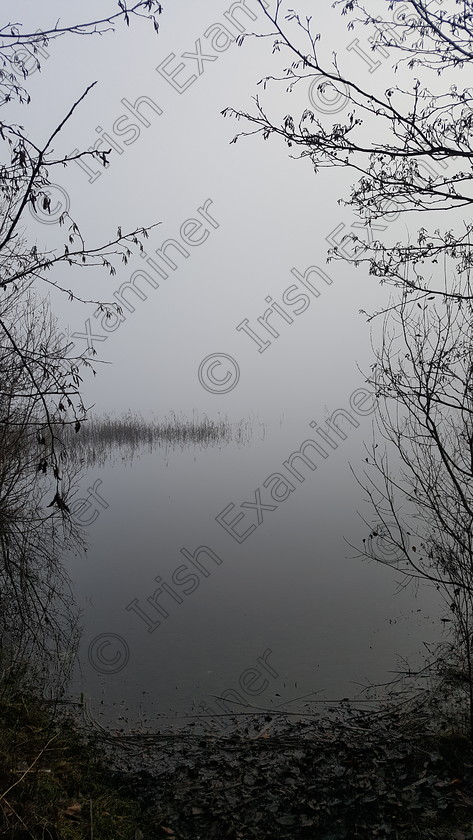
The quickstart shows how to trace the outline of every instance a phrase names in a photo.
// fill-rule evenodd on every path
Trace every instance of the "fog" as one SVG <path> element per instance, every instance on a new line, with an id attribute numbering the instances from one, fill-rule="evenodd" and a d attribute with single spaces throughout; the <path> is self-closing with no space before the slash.
<path id="1" fill-rule="evenodd" d="M 70 336 L 77 354 L 96 349 L 95 376 L 86 373 L 82 390 L 85 405 L 98 414 L 134 411 L 161 418 L 173 411 L 236 421 L 251 417 L 252 437 L 246 444 L 144 453 L 131 464 L 121 460 L 88 470 L 79 493 L 85 498 L 96 481 L 95 517 L 86 528 L 90 544 L 87 556 L 66 558 L 83 614 L 82 666 L 70 691 L 85 694 L 94 710 L 108 722 L 118 720 L 115 704 L 122 704 L 133 721 L 143 708 L 150 726 L 158 713 L 185 714 L 215 706 L 214 697 L 233 687 L 242 695 L 241 675 L 266 652 L 276 676 L 264 668 L 261 694 L 247 692 L 245 700 L 269 707 L 315 691 L 330 699 L 356 695 L 362 683 L 385 682 L 406 656 L 415 666 L 438 637 L 434 592 L 401 590 L 394 569 L 361 562 L 347 543 L 358 544 L 367 531 L 357 514 L 372 515 L 349 466 L 360 473 L 373 432 L 373 405 L 365 382 L 373 356 L 369 323 L 360 310 L 373 311 L 386 305 L 390 293 L 366 273 L 337 260 L 327 263 L 327 251 L 348 234 L 368 235 L 352 212 L 338 201 L 348 197 L 353 175 L 344 169 L 314 171 L 311 162 L 277 138 L 233 137 L 253 126 L 220 113 L 227 107 L 254 112 L 256 93 L 277 122 L 311 107 L 330 120 L 347 105 L 304 80 L 289 94 L 284 81 L 258 86 L 262 76 L 281 76 L 291 54 L 272 53 L 273 38 L 247 37 L 239 47 L 235 39 L 245 32 L 267 33 L 270 26 L 257 2 L 195 4 L 164 1 L 158 34 L 142 20 L 102 36 L 65 37 L 49 43 L 38 71 L 29 77 L 30 105 L 11 105 L 11 119 L 23 123 L 34 142 L 44 142 L 91 83 L 96 82 L 53 143 L 56 157 L 95 146 L 111 151 L 107 168 L 90 159 L 53 170 L 52 214 L 32 215 L 26 234 L 42 249 L 58 248 L 64 235 L 56 220 L 66 207 L 91 245 L 104 243 L 122 231 L 155 224 L 141 257 L 138 250 L 112 277 L 102 270 L 60 269 L 54 280 L 86 300 L 119 302 L 123 312 L 107 320 L 94 304 L 82 304 L 47 286 L 61 330 Z M 391 67 L 383 56 L 373 59 L 364 30 L 347 31 L 347 19 L 324 3 L 322 51 L 367 84 L 384 89 Z M 96 17 L 97 3 L 47 2 L 4 2 L 4 12 L 30 29 Z M 200 547 L 210 550 L 193 584 L 175 570 Z M 309 438 L 311 463 L 296 475 L 284 466 Z M 394 220 L 376 235 L 393 236 L 406 225 Z"/>

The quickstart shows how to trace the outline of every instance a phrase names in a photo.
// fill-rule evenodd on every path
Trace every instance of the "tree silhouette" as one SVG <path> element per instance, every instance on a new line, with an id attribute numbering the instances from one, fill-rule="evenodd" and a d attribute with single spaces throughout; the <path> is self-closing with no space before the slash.
<path id="1" fill-rule="evenodd" d="M 309 158 L 316 172 L 325 167 L 345 167 L 357 178 L 343 204 L 353 209 L 367 227 L 395 212 L 409 224 L 404 239 L 389 241 L 389 233 L 367 242 L 352 234 L 353 249 L 351 255 L 342 247 L 333 247 L 328 256 L 366 267 L 371 275 L 397 289 L 384 311 L 367 314 L 375 330 L 383 313 L 382 327 L 372 340 L 376 359 L 366 380 L 376 392 L 378 433 L 367 453 L 364 476 L 356 478 L 366 492 L 374 518 L 364 520 L 369 529 L 359 555 L 394 567 L 406 580 L 421 580 L 437 587 L 446 598 L 448 621 L 455 630 L 455 667 L 467 689 L 469 731 L 473 740 L 473 291 L 471 284 L 473 223 L 465 212 L 473 205 L 472 176 L 473 90 L 460 84 L 473 60 L 473 0 L 447 6 L 434 0 L 392 0 L 377 5 L 375 14 L 355 0 L 341 0 L 334 4 L 349 21 L 348 29 L 363 25 L 371 35 L 374 64 L 378 54 L 391 58 L 389 85 L 381 93 L 372 82 L 363 81 L 334 54 L 331 64 L 323 58 L 323 32 L 316 31 L 312 22 L 277 0 L 274 13 L 262 8 L 272 25 L 272 33 L 256 37 L 274 37 L 274 51 L 288 52 L 293 61 L 280 76 L 265 76 L 262 85 L 284 82 L 288 91 L 317 77 L 319 89 L 331 85 L 347 103 L 345 116 L 320 115 L 307 108 L 301 113 L 270 118 L 259 96 L 252 114 L 228 108 L 222 114 L 250 121 L 252 128 L 237 135 L 279 136 L 301 158 Z"/>
<path id="2" fill-rule="evenodd" d="M 372 81 L 365 83 L 334 54 L 331 64 L 322 59 L 323 32 L 317 31 L 311 17 L 303 18 L 279 0 L 273 14 L 260 4 L 273 29 L 270 34 L 256 36 L 274 38 L 273 52 L 286 51 L 293 60 L 281 76 L 266 76 L 259 84 L 284 83 L 288 92 L 316 77 L 318 89 L 330 85 L 348 102 L 346 116 L 319 115 L 307 107 L 298 115 L 289 113 L 270 118 L 259 95 L 255 98 L 256 110 L 253 114 L 226 107 L 222 115 L 248 120 L 255 128 L 237 134 L 233 142 L 245 135 L 279 136 L 299 158 L 309 157 L 316 172 L 325 167 L 348 167 L 358 176 L 348 198 L 339 202 L 353 209 L 367 226 L 394 213 L 413 218 L 418 232 L 411 231 L 411 241 L 366 241 L 352 234 L 355 252 L 350 258 L 337 246 L 331 252 L 331 257 L 367 265 L 371 274 L 386 282 L 418 292 L 467 297 L 469 292 L 455 286 L 455 291 L 440 284 L 435 268 L 440 258 L 451 260 L 456 275 L 467 274 L 472 264 L 471 236 L 472 222 L 463 220 L 461 211 L 473 203 L 471 187 L 472 163 L 473 90 L 453 84 L 447 71 L 465 69 L 473 60 L 473 3 L 469 0 L 446 9 L 435 0 L 388 0 L 381 5 L 390 13 L 384 17 L 366 10 L 357 0 L 342 0 L 332 5 L 340 7 L 343 15 L 350 15 L 349 30 L 363 24 L 370 32 L 374 57 L 382 50 L 393 62 L 388 88 L 379 94 Z M 436 88 L 441 77 L 443 88 L 433 91 L 415 75 L 420 68 L 423 78 L 433 74 Z M 419 225 L 413 211 L 435 219 L 431 230 Z M 452 226 L 441 229 L 439 222 L 448 214 Z M 397 85 L 398 74 L 403 75 L 404 86 Z"/>
<path id="3" fill-rule="evenodd" d="M 35 343 L 33 355 L 27 340 L 28 330 L 13 330 L 12 312 L 27 325 L 21 314 L 21 295 L 28 295 L 33 287 L 54 287 L 71 299 L 93 304 L 109 316 L 121 307 L 99 299 L 89 300 L 82 297 L 76 271 L 99 267 L 114 275 L 117 262 L 126 264 L 134 247 L 143 250 L 143 241 L 151 227 L 138 227 L 123 234 L 121 227 L 105 242 L 88 242 L 76 222 L 66 210 L 58 221 L 64 232 L 62 245 L 51 251 L 43 252 L 24 238 L 25 216 L 31 207 L 47 214 L 50 210 L 49 188 L 52 173 L 79 158 L 93 156 L 106 166 L 110 149 L 87 151 L 64 157 L 55 155 L 53 145 L 63 128 L 74 116 L 95 83 L 89 85 L 42 144 L 36 144 L 25 129 L 5 120 L 0 123 L 0 142 L 4 148 L 4 162 L 0 167 L 0 291 L 0 334 L 4 353 L 9 348 L 20 361 L 24 376 L 30 383 L 29 397 L 36 409 L 29 419 L 38 426 L 38 433 L 49 441 L 40 461 L 42 470 L 52 470 L 57 482 L 55 498 L 62 513 L 68 511 L 59 486 L 61 471 L 58 447 L 58 421 L 73 423 L 78 431 L 86 412 L 79 392 L 82 381 L 81 369 L 92 366 L 87 353 L 73 358 L 66 343 L 62 345 Z M 55 25 L 36 32 L 24 32 L 20 24 L 7 24 L 0 31 L 0 102 L 5 110 L 13 99 L 26 104 L 30 99 L 25 86 L 32 71 L 41 69 L 41 49 L 59 37 L 104 35 L 122 21 L 129 25 L 133 19 L 144 18 L 157 31 L 161 4 L 151 0 L 143 0 L 130 5 L 123 0 L 118 1 L 118 11 L 96 20 L 65 26 Z M 70 286 L 67 280 L 65 269 L 71 272 Z"/>

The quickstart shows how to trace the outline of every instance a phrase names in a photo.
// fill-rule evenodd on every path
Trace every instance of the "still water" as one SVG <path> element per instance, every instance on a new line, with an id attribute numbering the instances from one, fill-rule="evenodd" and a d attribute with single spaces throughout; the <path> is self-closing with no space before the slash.
<path id="1" fill-rule="evenodd" d="M 307 440 L 320 441 L 308 421 L 287 421 L 283 416 L 267 424 L 252 420 L 251 433 L 243 440 L 204 446 L 142 448 L 131 461 L 118 450 L 112 459 L 88 467 L 81 482 L 80 497 L 89 499 L 87 534 L 89 546 L 85 556 L 69 556 L 68 565 L 82 613 L 80 663 L 71 686 L 71 696 L 77 700 L 82 692 L 90 716 L 106 727 L 154 729 L 169 725 L 189 725 L 197 715 L 210 716 L 259 709 L 298 711 L 321 709 L 326 701 L 370 697 L 367 686 L 388 681 L 399 671 L 418 668 L 441 637 L 440 608 L 435 588 L 401 588 L 403 580 L 397 570 L 358 558 L 348 543 L 359 545 L 368 532 L 356 511 L 370 519 L 371 512 L 348 464 L 361 474 L 370 427 L 369 418 L 358 416 L 357 425 L 341 421 L 345 436 L 334 437 L 318 453 L 314 447 L 303 450 L 313 464 L 289 457 Z M 220 727 L 227 719 L 217 718 Z"/>

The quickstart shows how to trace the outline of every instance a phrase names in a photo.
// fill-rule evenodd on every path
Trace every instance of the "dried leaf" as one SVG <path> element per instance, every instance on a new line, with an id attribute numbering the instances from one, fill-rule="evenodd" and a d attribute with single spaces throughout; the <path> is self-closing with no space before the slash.
<path id="1" fill-rule="evenodd" d="M 80 817 L 82 809 L 82 805 L 79 803 L 73 803 L 64 810 L 64 816 L 70 819 L 78 821 Z"/>
<path id="2" fill-rule="evenodd" d="M 276 821 L 279 825 L 290 826 L 294 825 L 295 823 L 295 817 L 291 815 L 284 815 L 276 819 Z"/>

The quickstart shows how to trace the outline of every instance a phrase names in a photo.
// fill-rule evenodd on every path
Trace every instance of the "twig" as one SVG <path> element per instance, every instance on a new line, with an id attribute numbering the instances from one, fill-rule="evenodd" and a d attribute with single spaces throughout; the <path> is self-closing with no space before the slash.
<path id="1" fill-rule="evenodd" d="M 5 798 L 8 793 L 25 778 L 26 775 L 31 771 L 33 767 L 41 757 L 55 738 L 57 737 L 57 734 L 50 739 L 33 761 L 31 765 L 26 769 L 20 778 L 15 782 L 2 794 L 0 794 L 0 800 Z"/>

